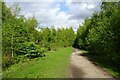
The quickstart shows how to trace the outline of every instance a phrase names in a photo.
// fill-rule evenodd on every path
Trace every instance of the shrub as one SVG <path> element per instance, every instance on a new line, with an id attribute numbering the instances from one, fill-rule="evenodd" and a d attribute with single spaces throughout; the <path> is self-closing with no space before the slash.
<path id="1" fill-rule="evenodd" d="M 21 45 L 18 53 L 22 55 L 26 55 L 24 56 L 28 58 L 33 58 L 45 56 L 44 53 L 46 51 L 45 48 L 41 48 L 33 42 L 24 42 L 26 43 L 22 43 Z"/>
<path id="2" fill-rule="evenodd" d="M 19 56 L 17 57 L 18 56 L 12 57 L 8 55 L 7 56 L 3 55 L 2 58 L 2 68 L 4 69 L 12 65 L 13 64 L 18 63 L 20 60 Z"/>
<path id="3" fill-rule="evenodd" d="M 11 57 L 3 55 L 2 58 L 2 67 L 3 69 L 10 66 L 11 64 L 12 66 L 12 61 Z"/>

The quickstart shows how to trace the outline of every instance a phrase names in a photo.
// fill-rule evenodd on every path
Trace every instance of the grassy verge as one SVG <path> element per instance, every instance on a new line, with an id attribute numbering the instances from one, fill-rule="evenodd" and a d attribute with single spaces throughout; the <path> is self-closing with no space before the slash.
<path id="1" fill-rule="evenodd" d="M 108 58 L 104 56 L 100 56 L 91 54 L 87 51 L 82 50 L 82 51 L 86 57 L 96 65 L 97 65 L 104 69 L 107 73 L 116 78 L 120 78 L 120 73 L 114 65 L 115 64 L 111 62 L 109 58 L 108 60 Z"/>
<path id="2" fill-rule="evenodd" d="M 68 76 L 68 67 L 70 56 L 72 52 L 72 47 L 67 47 L 69 48 L 61 48 L 56 51 L 51 51 L 46 53 L 46 56 L 43 58 L 37 58 L 33 60 L 29 60 L 26 62 L 20 62 L 17 64 L 13 65 L 7 69 L 8 70 L 3 71 L 3 76 L 1 77 L 6 78 L 64 78 Z"/>

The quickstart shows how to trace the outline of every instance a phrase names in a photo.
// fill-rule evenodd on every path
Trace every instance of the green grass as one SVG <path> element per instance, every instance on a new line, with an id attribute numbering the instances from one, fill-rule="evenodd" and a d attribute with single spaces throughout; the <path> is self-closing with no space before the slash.
<path id="1" fill-rule="evenodd" d="M 64 78 L 68 76 L 68 72 L 69 62 L 70 56 L 72 52 L 72 47 L 67 47 L 69 48 L 61 48 L 56 51 L 51 51 L 47 52 L 45 57 L 43 58 L 37 58 L 33 60 L 29 60 L 26 62 L 20 62 L 17 64 L 13 65 L 7 69 L 8 70 L 3 71 L 3 76 L 1 77 L 6 78 Z"/>
<path id="2" fill-rule="evenodd" d="M 88 51 L 82 50 L 82 51 L 88 59 L 94 63 L 95 64 L 99 66 L 105 70 L 105 71 L 111 75 L 116 78 L 120 78 L 120 73 L 114 64 L 115 63 L 113 63 L 109 60 L 112 60 L 104 56 L 100 56 L 99 54 L 99 56 L 94 54 L 94 55 L 89 53 Z"/>

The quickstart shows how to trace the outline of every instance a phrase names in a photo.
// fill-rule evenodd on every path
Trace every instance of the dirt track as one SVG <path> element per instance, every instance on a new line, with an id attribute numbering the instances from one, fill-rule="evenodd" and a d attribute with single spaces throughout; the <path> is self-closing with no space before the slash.
<path id="1" fill-rule="evenodd" d="M 70 78 L 109 78 L 110 80 L 114 80 L 116 79 L 112 79 L 114 78 L 108 74 L 103 70 L 97 66 L 93 64 L 93 63 L 83 56 L 81 55 L 82 53 L 83 52 L 77 49 L 74 49 L 74 50 L 71 56 L 70 67 Z"/>

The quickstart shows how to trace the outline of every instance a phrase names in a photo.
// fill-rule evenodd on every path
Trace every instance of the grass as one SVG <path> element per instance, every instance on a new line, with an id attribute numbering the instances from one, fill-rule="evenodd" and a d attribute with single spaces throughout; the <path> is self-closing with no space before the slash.
<path id="1" fill-rule="evenodd" d="M 64 78 L 68 76 L 68 72 L 69 62 L 70 56 L 72 52 L 72 47 L 67 47 L 69 48 L 61 48 L 56 51 L 51 51 L 47 52 L 45 57 L 43 58 L 37 58 L 33 60 L 29 60 L 26 62 L 20 62 L 17 64 L 13 65 L 7 69 L 8 70 L 3 71 L 3 76 L 1 77 L 6 78 Z"/>
<path id="2" fill-rule="evenodd" d="M 88 51 L 82 50 L 82 51 L 84 54 L 88 59 L 89 60 L 93 62 L 94 64 L 99 66 L 104 69 L 107 73 L 116 78 L 120 78 L 120 73 L 116 67 L 115 68 L 114 63 L 111 62 L 110 59 L 106 58 L 108 57 L 95 55 L 89 53 Z"/>

